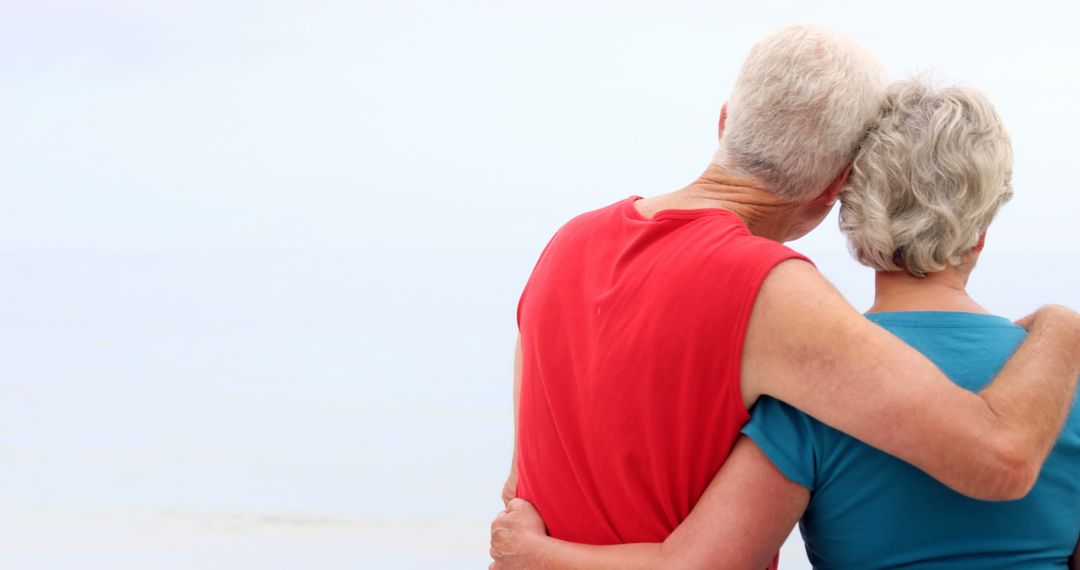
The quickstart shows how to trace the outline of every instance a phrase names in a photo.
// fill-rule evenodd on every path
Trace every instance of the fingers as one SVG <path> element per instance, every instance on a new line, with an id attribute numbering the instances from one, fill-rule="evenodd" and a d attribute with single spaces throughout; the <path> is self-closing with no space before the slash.
<path id="1" fill-rule="evenodd" d="M 522 536 L 520 532 L 536 532 L 535 528 L 530 530 L 531 521 L 534 517 L 540 526 L 539 532 L 543 532 L 542 522 L 531 503 L 524 500 L 515 498 L 509 502 L 506 509 L 498 513 L 491 523 L 490 528 L 490 547 L 489 554 L 497 563 L 508 556 L 512 556 L 519 546 L 518 542 Z"/>
<path id="2" fill-rule="evenodd" d="M 507 525 L 511 522 L 506 518 L 509 513 L 506 511 L 501 511 L 492 522 L 490 526 L 490 545 L 489 554 L 491 558 L 497 561 L 504 555 L 504 542 L 508 539 L 507 535 L 511 533 L 511 529 Z"/>
<path id="3" fill-rule="evenodd" d="M 1034 313 L 1016 321 L 1014 323 L 1030 331 L 1036 325 L 1037 321 L 1044 319 L 1051 319 L 1057 322 L 1072 322 L 1075 328 L 1078 316 L 1075 312 L 1067 307 L 1059 305 L 1044 305 Z"/>
<path id="4" fill-rule="evenodd" d="M 501 534 L 509 531 L 504 528 L 495 528 L 493 527 L 491 535 L 491 541 L 489 547 L 489 557 L 496 561 L 503 556 L 503 552 L 500 547 L 501 539 Z"/>
<path id="5" fill-rule="evenodd" d="M 506 512 L 510 513 L 513 512 L 519 512 L 531 516 L 539 517 L 539 513 L 531 503 L 523 499 L 515 498 L 508 503 L 506 507 Z"/>
<path id="6" fill-rule="evenodd" d="M 508 547 L 512 545 L 511 533 L 511 529 L 493 525 L 489 550 L 489 557 L 497 562 L 501 559 L 512 554 L 513 550 Z"/>
<path id="7" fill-rule="evenodd" d="M 490 526 L 490 530 L 493 538 L 497 531 L 501 529 L 505 530 L 505 522 L 507 521 L 502 520 L 505 516 L 509 514 L 508 511 L 505 510 L 498 513 L 495 519 L 491 522 Z"/>

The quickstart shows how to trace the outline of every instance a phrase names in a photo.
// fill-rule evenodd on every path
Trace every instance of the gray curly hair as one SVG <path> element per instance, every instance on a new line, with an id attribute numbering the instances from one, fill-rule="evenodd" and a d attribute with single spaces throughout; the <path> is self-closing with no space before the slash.
<path id="1" fill-rule="evenodd" d="M 881 115 L 868 131 L 855 158 L 850 177 L 841 192 L 840 228 L 848 239 L 851 250 L 861 263 L 882 272 L 904 270 L 917 277 L 962 264 L 1003 204 L 1012 197 L 1011 179 L 1013 155 L 1010 139 L 990 101 L 979 91 L 964 87 L 934 88 L 926 78 L 895 82 L 889 87 Z"/>

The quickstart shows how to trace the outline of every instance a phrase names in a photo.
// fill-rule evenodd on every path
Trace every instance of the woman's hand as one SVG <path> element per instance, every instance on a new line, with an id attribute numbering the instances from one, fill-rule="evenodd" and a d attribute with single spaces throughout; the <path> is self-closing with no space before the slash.
<path id="1" fill-rule="evenodd" d="M 532 504 L 522 499 L 515 498 L 508 502 L 507 509 L 499 513 L 491 525 L 491 533 L 490 554 L 494 562 L 489 566 L 489 570 L 515 570 L 517 569 L 536 568 L 539 552 L 546 535 L 546 528 L 540 515 Z"/>

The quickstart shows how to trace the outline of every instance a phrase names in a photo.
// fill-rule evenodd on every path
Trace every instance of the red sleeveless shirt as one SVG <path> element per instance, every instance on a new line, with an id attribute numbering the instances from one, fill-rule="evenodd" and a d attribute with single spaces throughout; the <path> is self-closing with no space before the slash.
<path id="1" fill-rule="evenodd" d="M 664 210 L 647 220 L 636 211 L 633 196 L 608 207 L 578 216 L 559 230 L 543 252 L 523 292 L 518 309 L 523 361 L 518 433 L 519 469 L 518 495 L 536 505 L 553 537 L 591 544 L 661 541 L 686 517 L 728 455 L 748 415 L 740 393 L 740 364 L 746 328 L 759 287 L 770 270 L 783 260 L 803 257 L 775 241 L 753 236 L 736 214 L 724 209 Z"/>

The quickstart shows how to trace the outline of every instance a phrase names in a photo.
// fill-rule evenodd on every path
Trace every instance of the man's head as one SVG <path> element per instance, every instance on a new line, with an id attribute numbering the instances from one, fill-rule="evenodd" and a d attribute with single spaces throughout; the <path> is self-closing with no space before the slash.
<path id="1" fill-rule="evenodd" d="M 817 198 L 840 176 L 851 161 L 867 126 L 877 115 L 883 100 L 887 78 L 884 66 L 867 48 L 838 33 L 818 27 L 799 25 L 784 28 L 772 33 L 753 47 L 744 63 L 726 108 L 726 119 L 714 163 L 728 172 L 760 180 L 773 194 L 795 202 L 806 202 Z"/>

